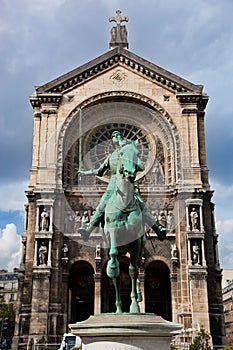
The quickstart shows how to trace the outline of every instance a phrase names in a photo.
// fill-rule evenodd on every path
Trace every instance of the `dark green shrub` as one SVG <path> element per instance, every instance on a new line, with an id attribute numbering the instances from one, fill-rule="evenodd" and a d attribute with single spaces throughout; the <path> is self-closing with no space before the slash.
<path id="1" fill-rule="evenodd" d="M 211 346 L 209 345 L 209 341 L 211 337 L 210 336 L 208 332 L 207 332 L 202 328 L 201 328 L 197 335 L 193 340 L 193 341 L 190 345 L 190 350 L 211 350 Z"/>

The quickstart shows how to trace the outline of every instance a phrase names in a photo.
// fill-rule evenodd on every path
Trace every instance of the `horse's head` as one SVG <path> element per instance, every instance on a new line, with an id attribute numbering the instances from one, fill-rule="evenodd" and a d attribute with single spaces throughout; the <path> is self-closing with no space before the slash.
<path id="1" fill-rule="evenodd" d="M 122 173 L 123 177 L 124 178 L 132 182 L 135 180 L 137 171 L 140 170 L 138 166 L 140 162 L 138 155 L 139 152 L 137 147 L 137 143 L 133 142 L 130 142 L 123 146 L 122 147 L 120 153 L 120 162 L 121 160 L 120 167 L 120 173 Z"/>

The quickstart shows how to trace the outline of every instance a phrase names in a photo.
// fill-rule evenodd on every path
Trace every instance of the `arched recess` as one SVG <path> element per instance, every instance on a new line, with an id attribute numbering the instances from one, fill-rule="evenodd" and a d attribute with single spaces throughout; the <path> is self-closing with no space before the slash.
<path id="1" fill-rule="evenodd" d="M 144 287 L 145 289 L 145 312 L 154 313 L 162 317 L 167 320 L 172 321 L 171 298 L 170 272 L 169 268 L 164 262 L 155 260 L 149 263 L 146 268 L 145 273 Z"/>
<path id="2" fill-rule="evenodd" d="M 80 105 L 68 116 L 61 129 L 58 142 L 58 151 L 57 174 L 58 186 L 64 184 L 64 177 L 69 179 L 68 187 L 71 188 L 75 183 L 74 173 L 73 168 L 78 166 L 79 156 L 78 158 L 79 148 L 79 133 L 81 129 L 84 145 L 83 149 L 87 149 L 84 142 L 88 140 L 92 132 L 105 125 L 113 123 L 119 124 L 124 123 L 131 125 L 143 130 L 150 138 L 152 147 L 157 144 L 163 147 L 164 159 L 160 161 L 165 163 L 163 165 L 167 185 L 171 186 L 181 178 L 181 157 L 180 152 L 181 152 L 179 135 L 170 115 L 156 102 L 142 95 L 128 92 L 119 91 L 117 92 L 112 92 L 96 95 L 82 103 L 82 126 L 80 126 Z M 65 165 L 65 177 L 64 174 L 64 163 Z"/>
<path id="3" fill-rule="evenodd" d="M 112 312 L 116 312 L 115 302 L 116 298 L 115 293 L 115 289 L 112 280 L 107 276 L 106 272 L 106 268 L 107 262 L 102 271 L 101 295 L 101 313 Z M 130 261 L 126 256 L 122 256 L 120 259 L 121 282 L 121 290 L 122 312 L 129 312 L 130 305 L 131 301 L 130 297 L 131 289 L 131 280 L 129 274 L 129 265 Z"/>
<path id="4" fill-rule="evenodd" d="M 69 281 L 69 314 L 70 323 L 75 322 L 82 321 L 88 318 L 89 316 L 94 314 L 94 270 L 92 266 L 88 262 L 84 261 L 79 261 L 74 263 L 70 270 Z"/>

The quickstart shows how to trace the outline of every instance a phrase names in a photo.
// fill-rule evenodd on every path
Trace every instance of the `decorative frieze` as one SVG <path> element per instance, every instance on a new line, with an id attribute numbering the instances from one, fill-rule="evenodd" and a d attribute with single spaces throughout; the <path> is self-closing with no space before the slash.
<path id="1" fill-rule="evenodd" d="M 176 93 L 192 92 L 194 91 L 202 93 L 202 85 L 195 85 L 187 81 L 182 79 L 175 75 L 145 60 L 140 58 L 136 55 L 121 47 L 117 47 L 109 52 L 71 72 L 71 73 L 64 76 L 40 87 L 37 87 L 36 90 L 38 93 L 42 92 L 63 93 L 75 88 L 93 78 L 99 75 L 113 67 L 118 66 L 127 67 L 132 71 L 143 76 L 161 86 L 165 87 L 169 90 Z"/>
<path id="2" fill-rule="evenodd" d="M 192 280 L 206 280 L 207 278 L 207 273 L 206 269 L 195 269 L 189 268 L 189 279 Z"/>
<path id="3" fill-rule="evenodd" d="M 51 269 L 48 268 L 44 269 L 37 268 L 36 270 L 34 267 L 33 272 L 33 278 L 38 280 L 42 280 L 47 279 L 50 277 L 51 273 Z"/>
<path id="4" fill-rule="evenodd" d="M 195 105 L 199 108 L 205 109 L 206 106 L 208 101 L 208 97 L 206 94 L 196 93 L 187 94 L 189 93 L 185 94 L 177 94 L 176 97 L 178 99 L 180 104 L 184 107 L 186 106 L 184 105 Z M 197 110 L 195 109 L 194 109 L 195 111 Z"/>
<path id="5" fill-rule="evenodd" d="M 33 108 L 40 107 L 45 104 L 49 105 L 52 107 L 58 107 L 60 103 L 63 96 L 62 94 L 58 93 L 35 93 L 30 97 L 30 101 Z M 51 113 L 51 110 L 49 110 L 49 113 Z"/>

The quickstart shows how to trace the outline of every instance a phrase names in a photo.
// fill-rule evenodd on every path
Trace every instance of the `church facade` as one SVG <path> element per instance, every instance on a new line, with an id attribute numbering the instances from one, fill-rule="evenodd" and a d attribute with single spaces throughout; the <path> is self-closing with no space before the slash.
<path id="1" fill-rule="evenodd" d="M 201 327 L 210 332 L 214 345 L 222 344 L 225 336 L 221 288 L 221 272 L 218 256 L 218 236 L 215 228 L 214 205 L 211 201 L 213 193 L 209 185 L 205 143 L 205 109 L 208 99 L 201 85 L 196 85 L 128 51 L 127 34 L 120 20 L 113 31 L 109 51 L 72 71 L 36 89 L 30 99 L 34 112 L 34 129 L 32 161 L 25 213 L 24 233 L 22 237 L 22 256 L 19 274 L 19 291 L 16 315 L 16 325 L 13 349 L 26 349 L 29 343 L 47 337 L 56 343 L 67 329 L 69 324 L 87 319 L 90 315 L 115 311 L 115 301 L 114 286 L 106 275 L 107 252 L 104 248 L 101 225 L 94 229 L 88 241 L 84 241 L 78 231 L 79 227 L 90 220 L 110 179 L 107 173 L 102 177 L 78 175 L 77 169 L 97 169 L 112 150 L 111 133 L 118 129 L 125 139 L 138 140 L 141 159 L 146 169 L 138 175 L 137 180 L 142 198 L 156 219 L 168 228 L 167 238 L 161 243 L 151 228 L 146 227 L 146 242 L 139 276 L 142 288 L 143 300 L 140 304 L 141 311 L 157 314 L 168 320 L 183 324 L 184 331 L 180 336 L 181 340 L 193 338 Z M 129 268 L 129 256 L 121 256 L 121 286 L 123 311 L 129 311 L 130 285 Z"/>

